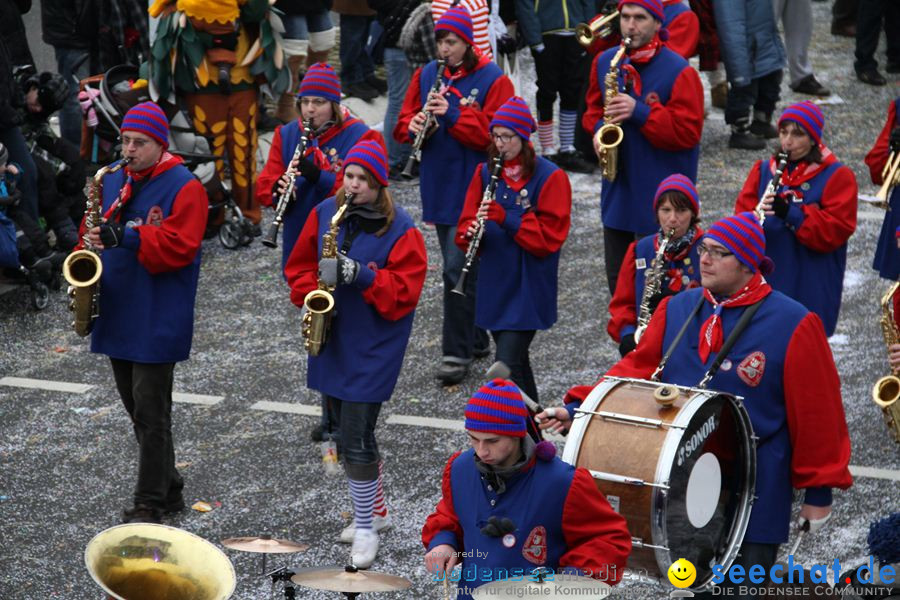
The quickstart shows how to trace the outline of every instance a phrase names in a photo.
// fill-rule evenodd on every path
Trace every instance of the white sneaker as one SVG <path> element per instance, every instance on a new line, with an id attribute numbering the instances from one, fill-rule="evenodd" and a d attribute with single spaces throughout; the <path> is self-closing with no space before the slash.
<path id="1" fill-rule="evenodd" d="M 372 565 L 376 556 L 379 546 L 379 536 L 375 531 L 371 530 L 360 529 L 355 532 L 351 552 L 351 560 L 354 565 L 361 569 L 366 569 Z"/>
<path id="2" fill-rule="evenodd" d="M 379 532 L 392 528 L 392 520 L 390 512 L 387 515 L 383 517 L 376 515 L 373 516 L 373 529 L 375 532 Z M 355 519 L 347 527 L 343 529 L 339 537 L 339 542 L 342 543 L 349 544 L 353 543 L 356 529 Z"/>

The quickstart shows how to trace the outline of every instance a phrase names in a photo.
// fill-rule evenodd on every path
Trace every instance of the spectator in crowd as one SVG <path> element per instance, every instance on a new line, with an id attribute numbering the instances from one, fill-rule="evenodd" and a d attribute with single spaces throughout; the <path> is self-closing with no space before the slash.
<path id="1" fill-rule="evenodd" d="M 437 57 L 437 52 L 434 34 L 434 23 L 431 16 L 431 3 L 422 3 L 412 11 L 401 31 L 397 45 L 404 51 L 410 71 L 414 72 L 429 63 Z M 385 130 L 386 134 L 390 136 L 390 132 Z"/>
<path id="2" fill-rule="evenodd" d="M 831 92 L 816 79 L 809 61 L 808 50 L 812 35 L 812 29 L 813 25 L 811 0 L 773 0 L 773 7 L 775 11 L 776 20 L 781 19 L 784 36 L 791 89 L 798 93 L 817 96 L 829 96 Z"/>
<path id="3" fill-rule="evenodd" d="M 838 36 L 856 38 L 856 25 L 859 0 L 835 0 L 832 9 L 832 16 L 831 33 Z"/>
<path id="4" fill-rule="evenodd" d="M 492 50 L 490 43 L 488 28 L 490 17 L 487 0 L 434 0 L 431 4 L 432 19 L 435 24 L 451 6 L 460 6 L 466 9 L 472 18 L 474 47 L 489 59 L 493 58 Z"/>
<path id="5" fill-rule="evenodd" d="M 99 3 L 97 21 L 99 25 L 97 36 L 99 71 L 104 73 L 114 66 L 124 64 L 139 65 L 148 58 L 150 45 L 148 0 L 93 0 Z"/>
<path id="6" fill-rule="evenodd" d="M 870 85 L 881 86 L 886 85 L 886 79 L 878 70 L 878 63 L 874 57 L 879 41 L 882 22 L 886 38 L 886 48 L 887 62 L 885 70 L 892 74 L 900 73 L 900 3 L 895 0 L 860 0 L 857 16 L 855 60 L 854 66 L 858 80 Z"/>
<path id="7" fill-rule="evenodd" d="M 727 105 L 728 84 L 721 61 L 718 36 L 716 26 L 713 6 L 714 0 L 690 0 L 690 8 L 697 16 L 699 23 L 699 37 L 697 47 L 699 58 L 699 70 L 706 73 L 710 88 L 711 105 L 717 108 L 725 109 Z"/>
<path id="8" fill-rule="evenodd" d="M 376 13 L 368 7 L 366 0 L 336 0 L 333 7 L 334 11 L 340 14 L 340 38 L 341 86 L 346 95 L 356 97 L 368 102 L 387 92 L 387 82 L 375 76 L 375 63 L 366 50 L 370 27 Z"/>

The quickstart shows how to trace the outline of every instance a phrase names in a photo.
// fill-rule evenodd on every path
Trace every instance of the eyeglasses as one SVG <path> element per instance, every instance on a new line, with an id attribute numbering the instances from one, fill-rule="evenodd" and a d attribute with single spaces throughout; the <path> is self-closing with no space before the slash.
<path id="1" fill-rule="evenodd" d="M 499 142 L 505 144 L 509 143 L 517 136 L 513 135 L 493 134 L 491 136 L 494 142 Z"/>
<path id="2" fill-rule="evenodd" d="M 135 138 L 125 135 L 120 137 L 123 149 L 129 146 L 133 146 L 137 149 L 141 149 L 147 144 L 149 140 L 144 139 L 140 138 Z"/>
<path id="3" fill-rule="evenodd" d="M 735 253 L 715 248 L 710 248 L 703 244 L 699 244 L 697 248 L 698 254 L 701 257 L 708 254 L 712 260 L 718 261 L 734 254 Z"/>
<path id="4" fill-rule="evenodd" d="M 299 103 L 303 106 L 312 106 L 317 108 L 323 106 L 329 102 L 329 101 L 323 98 L 317 97 L 302 97 Z"/>

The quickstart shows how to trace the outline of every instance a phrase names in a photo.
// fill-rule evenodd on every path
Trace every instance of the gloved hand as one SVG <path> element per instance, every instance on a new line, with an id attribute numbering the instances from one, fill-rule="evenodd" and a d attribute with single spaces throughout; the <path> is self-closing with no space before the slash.
<path id="1" fill-rule="evenodd" d="M 677 292 L 674 291 L 666 285 L 663 285 L 659 292 L 653 296 L 649 300 L 649 304 L 650 312 L 654 313 L 658 307 L 659 303 L 666 297 L 675 295 Z"/>
<path id="2" fill-rule="evenodd" d="M 891 132 L 889 138 L 889 150 L 896 152 L 900 152 L 900 126 L 895 126 Z"/>
<path id="3" fill-rule="evenodd" d="M 773 199 L 772 205 L 772 209 L 776 216 L 782 219 L 786 218 L 789 208 L 790 202 L 785 196 L 781 195 L 776 195 Z"/>
<path id="4" fill-rule="evenodd" d="M 308 158 L 301 158 L 298 165 L 300 173 L 306 180 L 313 184 L 317 183 L 321 174 L 321 170 L 317 167 L 313 161 Z"/>
<path id="5" fill-rule="evenodd" d="M 113 248 L 118 246 L 121 242 L 124 236 L 125 228 L 123 224 L 116 222 L 107 222 L 100 225 L 99 230 L 99 236 L 104 248 Z"/>
<path id="6" fill-rule="evenodd" d="M 619 347 L 620 356 L 624 358 L 626 354 L 634 350 L 636 347 L 635 337 L 633 332 L 622 337 Z"/>
<path id="7" fill-rule="evenodd" d="M 497 41 L 497 46 L 499 54 L 514 54 L 517 49 L 517 43 L 516 39 L 507 33 L 502 35 Z"/>
<path id="8" fill-rule="evenodd" d="M 500 518 L 496 516 L 491 516 L 484 527 L 480 530 L 483 535 L 490 537 L 502 537 L 508 533 L 512 533 L 516 530 L 516 526 L 513 521 L 506 517 Z"/>
<path id="9" fill-rule="evenodd" d="M 318 277 L 324 284 L 332 287 L 338 285 L 346 285 L 355 282 L 359 272 L 360 264 L 356 261 L 338 252 L 337 258 L 324 258 L 319 261 Z"/>

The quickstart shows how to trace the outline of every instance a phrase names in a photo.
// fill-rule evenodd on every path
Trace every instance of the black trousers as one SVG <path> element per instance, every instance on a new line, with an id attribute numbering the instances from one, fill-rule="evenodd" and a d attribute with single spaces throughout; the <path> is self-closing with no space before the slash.
<path id="1" fill-rule="evenodd" d="M 605 264 L 608 287 L 610 292 L 610 297 L 614 296 L 618 275 L 629 245 L 639 237 L 633 232 L 604 227 L 603 232 L 604 242 Z"/>
<path id="2" fill-rule="evenodd" d="M 759 110 L 768 115 L 772 115 L 780 96 L 780 87 L 783 74 L 783 70 L 778 70 L 753 80 L 750 84 L 745 86 L 731 86 L 728 93 L 725 114 L 725 120 L 727 124 L 733 124 L 744 118 L 749 119 L 751 115 L 751 109 Z"/>
<path id="3" fill-rule="evenodd" d="M 496 348 L 495 359 L 503 362 L 511 369 L 510 379 L 535 402 L 539 403 L 538 393 L 533 372 L 530 364 L 529 347 L 537 332 L 533 330 L 491 330 L 491 334 L 494 340 Z"/>
<path id="4" fill-rule="evenodd" d="M 139 449 L 138 477 L 134 492 L 134 503 L 147 505 L 161 510 L 181 497 L 184 481 L 175 466 L 174 448 L 171 430 L 172 389 L 175 363 L 149 364 L 110 358 L 116 385 L 123 403 L 132 421 Z"/>
<path id="5" fill-rule="evenodd" d="M 719 594 L 714 594 L 710 592 L 695 594 L 695 598 L 714 599 L 725 598 L 739 600 L 756 600 L 767 596 L 755 593 L 749 588 L 757 588 L 766 587 L 770 570 L 774 564 L 777 557 L 779 544 L 765 544 L 746 542 L 741 546 L 738 556 L 732 565 L 740 565 L 744 567 L 745 578 L 743 584 L 733 584 L 727 577 L 720 586 Z M 752 565 L 762 565 L 766 574 L 765 580 L 759 584 L 751 583 L 746 575 Z M 742 594 L 741 591 L 747 592 Z"/>
<path id="6" fill-rule="evenodd" d="M 852 24 L 855 25 L 857 20 L 857 15 L 859 0 L 835 0 L 832 9 L 832 20 L 833 24 L 840 26 Z"/>
<path id="7" fill-rule="evenodd" d="M 888 63 L 900 64 L 900 4 L 895 0 L 859 0 L 859 7 L 857 15 L 857 31 L 854 67 L 857 73 L 875 70 L 879 66 L 874 56 L 878 46 L 882 25 L 886 35 L 886 51 Z"/>
<path id="8" fill-rule="evenodd" d="M 585 72 L 583 65 L 585 52 L 574 36 L 566 36 L 549 34 L 542 37 L 545 48 L 541 53 L 533 53 L 537 74 L 537 85 L 536 102 L 539 121 L 548 121 L 553 119 L 553 106 L 558 94 L 560 99 L 560 110 L 577 111 Z"/>

